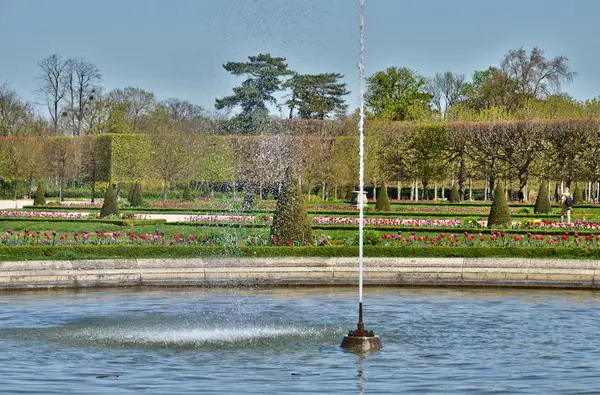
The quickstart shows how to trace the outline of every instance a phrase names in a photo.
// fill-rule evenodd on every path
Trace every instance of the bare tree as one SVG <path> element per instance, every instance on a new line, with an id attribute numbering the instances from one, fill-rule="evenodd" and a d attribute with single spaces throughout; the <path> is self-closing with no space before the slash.
<path id="1" fill-rule="evenodd" d="M 445 114 L 448 109 L 465 98 L 465 76 L 461 74 L 458 74 L 447 71 L 444 74 L 436 73 L 434 77 L 429 79 L 428 84 L 428 89 L 432 97 L 432 102 L 441 114 Z"/>
<path id="2" fill-rule="evenodd" d="M 99 84 L 102 80 L 102 76 L 97 67 L 83 58 L 73 58 L 69 62 L 66 78 L 68 97 L 68 111 L 62 113 L 69 118 L 69 122 L 73 135 L 79 135 L 84 134 L 84 130 L 86 126 L 87 111 L 90 104 L 96 97 L 96 95 L 100 88 Z"/>
<path id="3" fill-rule="evenodd" d="M 549 60 L 545 58 L 543 50 L 536 46 L 529 53 L 522 47 L 518 49 L 509 51 L 505 56 L 501 63 L 501 68 L 508 78 L 517 81 L 518 94 L 523 96 L 527 99 L 534 98 L 542 98 L 552 93 L 558 93 L 562 83 L 571 82 L 576 74 L 570 70 L 567 63 L 569 58 L 561 55 Z"/>
<path id="4" fill-rule="evenodd" d="M 139 123 L 140 117 L 152 111 L 156 105 L 156 100 L 154 94 L 137 87 L 127 87 L 123 89 L 115 89 L 109 92 L 108 96 L 110 100 L 116 103 L 127 105 L 127 117 L 132 126 L 132 132 L 136 132 L 137 127 Z"/>
<path id="5" fill-rule="evenodd" d="M 41 70 L 41 74 L 38 78 L 40 82 L 38 87 L 37 92 L 48 108 L 54 129 L 54 134 L 58 134 L 59 124 L 59 110 L 61 102 L 66 98 L 67 88 L 66 79 L 69 73 L 70 60 L 65 60 L 57 54 L 53 54 L 41 60 L 38 64 Z"/>
<path id="6" fill-rule="evenodd" d="M 25 134 L 25 128 L 31 116 L 31 112 L 28 104 L 21 101 L 17 93 L 6 84 L 0 84 L 0 136 L 16 136 Z"/>

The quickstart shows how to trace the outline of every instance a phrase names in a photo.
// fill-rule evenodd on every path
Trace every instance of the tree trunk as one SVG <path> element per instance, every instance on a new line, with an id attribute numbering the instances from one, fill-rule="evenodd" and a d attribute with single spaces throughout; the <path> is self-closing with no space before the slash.
<path id="1" fill-rule="evenodd" d="M 415 178 L 415 201 L 418 202 L 419 198 L 418 179 L 417 181 Z"/>
<path id="2" fill-rule="evenodd" d="M 59 181 L 59 201 L 62 202 L 64 201 L 63 190 L 63 181 L 61 178 Z"/>
<path id="3" fill-rule="evenodd" d="M 495 177 L 492 175 L 490 175 L 488 181 L 488 193 L 487 200 L 490 201 L 492 200 L 493 192 L 494 191 Z"/>
<path id="4" fill-rule="evenodd" d="M 399 202 L 401 199 L 401 182 L 399 181 L 397 181 L 397 198 Z"/>
<path id="5" fill-rule="evenodd" d="M 473 200 L 472 193 L 472 180 L 470 177 L 469 182 L 469 200 L 471 201 Z"/>
<path id="6" fill-rule="evenodd" d="M 163 193 L 162 200 L 163 202 L 167 201 L 167 194 L 168 184 L 166 180 L 164 182 L 163 189 Z"/>
<path id="7" fill-rule="evenodd" d="M 461 155 L 458 177 L 458 188 L 460 201 L 464 201 L 465 199 L 465 194 L 466 172 L 466 152 L 463 151 Z"/>
<path id="8" fill-rule="evenodd" d="M 14 194 L 13 192 L 14 200 L 16 201 L 18 197 L 18 181 L 16 178 L 14 181 Z"/>
<path id="9" fill-rule="evenodd" d="M 95 190 L 96 182 L 94 181 L 92 181 L 91 186 L 91 201 L 92 203 L 95 202 Z"/>
<path id="10" fill-rule="evenodd" d="M 434 183 L 434 201 L 437 201 L 438 199 L 438 192 L 437 183 Z"/>

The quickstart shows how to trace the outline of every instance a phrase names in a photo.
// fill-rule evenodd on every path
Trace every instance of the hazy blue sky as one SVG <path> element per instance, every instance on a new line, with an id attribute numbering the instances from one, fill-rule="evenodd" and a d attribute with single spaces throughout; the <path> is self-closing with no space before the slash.
<path id="1" fill-rule="evenodd" d="M 352 108 L 358 104 L 358 0 L 63 0 L 0 0 L 0 36 L 2 40 L 0 67 L 0 83 L 7 82 L 27 100 L 33 100 L 39 60 L 53 53 L 66 57 L 82 56 L 97 65 L 103 74 L 105 88 L 137 86 L 154 92 L 160 100 L 176 96 L 214 110 L 214 98 L 228 95 L 241 80 L 229 75 L 221 66 L 228 61 L 244 61 L 247 56 L 266 52 L 287 58 L 290 68 L 302 73 L 337 72 L 344 74 L 351 93 L 348 100 Z M 366 75 L 391 66 L 407 66 L 426 76 L 449 70 L 470 76 L 474 70 L 496 65 L 510 48 L 541 46 L 548 57 L 567 55 L 572 70 L 579 73 L 574 82 L 563 89 L 579 100 L 600 95 L 600 47 L 597 42 L 600 32 L 600 2 L 595 0 L 511 0 L 495 1 L 473 0 L 366 0 Z"/>

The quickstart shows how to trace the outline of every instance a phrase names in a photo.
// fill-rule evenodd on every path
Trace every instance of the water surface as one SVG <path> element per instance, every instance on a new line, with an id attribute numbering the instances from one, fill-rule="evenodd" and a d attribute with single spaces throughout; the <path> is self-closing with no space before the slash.
<path id="1" fill-rule="evenodd" d="M 165 289 L 50 291 L 0 294 L 0 393 L 57 394 L 151 393 L 172 394 L 221 393 L 355 393 L 526 394 L 557 393 L 584 394 L 600 393 L 600 343 L 596 330 L 600 325 L 600 294 L 593 291 L 567 291 L 407 288 L 369 288 L 365 289 L 366 325 L 381 336 L 385 349 L 363 356 L 341 350 L 338 346 L 344 334 L 356 325 L 357 294 L 354 288 L 200 289 Z"/>

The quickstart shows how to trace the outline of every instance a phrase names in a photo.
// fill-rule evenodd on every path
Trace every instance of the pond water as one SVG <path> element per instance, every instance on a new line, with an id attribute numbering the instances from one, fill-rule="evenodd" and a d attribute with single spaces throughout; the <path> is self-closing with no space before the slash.
<path id="1" fill-rule="evenodd" d="M 165 394 L 229 393 L 350 393 L 530 394 L 553 393 L 587 394 L 600 393 L 600 340 L 596 333 L 600 323 L 600 294 L 592 291 L 575 291 L 408 288 L 365 288 L 365 321 L 382 339 L 384 350 L 361 356 L 338 347 L 345 333 L 356 326 L 357 303 L 356 288 L 199 289 L 186 288 L 125 290 L 39 291 L 0 294 L 0 392 L 38 394 L 160 393 Z"/>

